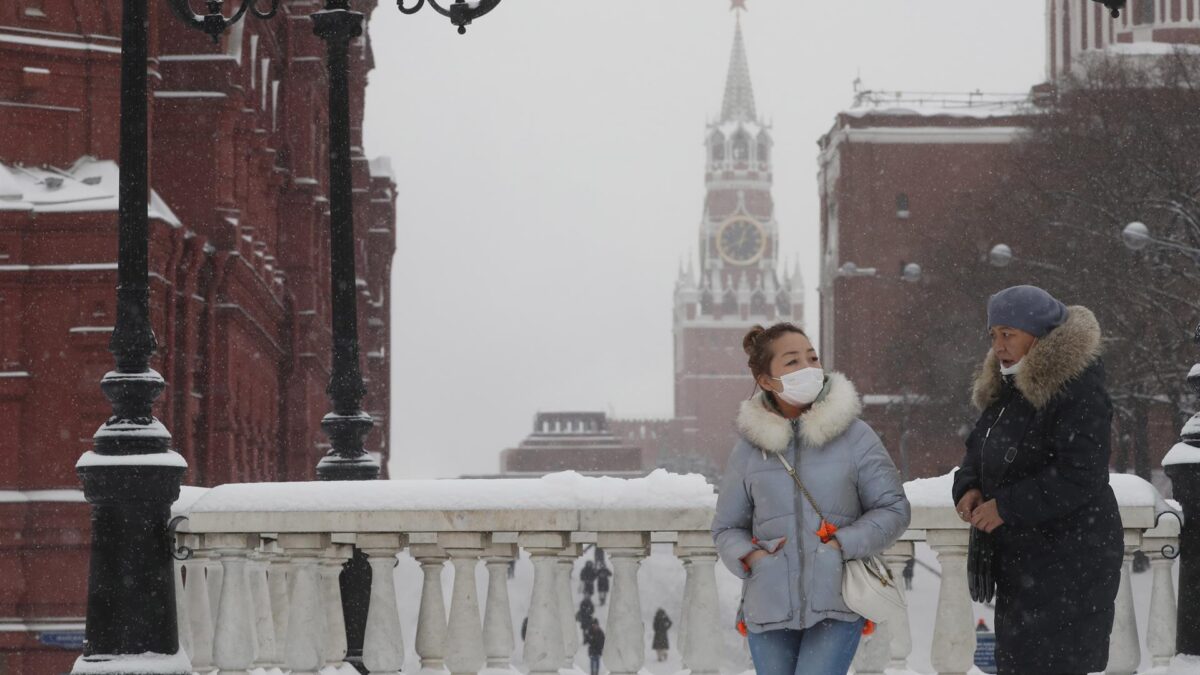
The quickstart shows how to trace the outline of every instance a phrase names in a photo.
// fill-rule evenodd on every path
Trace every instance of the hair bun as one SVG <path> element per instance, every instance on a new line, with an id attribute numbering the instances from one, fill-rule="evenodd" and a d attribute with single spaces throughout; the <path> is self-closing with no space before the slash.
<path id="1" fill-rule="evenodd" d="M 761 335 L 767 331 L 762 325 L 755 325 L 747 332 L 743 339 L 743 349 L 748 356 L 753 356 L 756 351 L 756 344 Z"/>

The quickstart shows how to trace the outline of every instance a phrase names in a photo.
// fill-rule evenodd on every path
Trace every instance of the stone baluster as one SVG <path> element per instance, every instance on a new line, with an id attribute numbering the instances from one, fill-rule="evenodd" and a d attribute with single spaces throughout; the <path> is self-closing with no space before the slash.
<path id="1" fill-rule="evenodd" d="M 1133 530 L 1125 530 L 1125 547 L 1116 602 L 1114 623 L 1110 639 L 1109 657 L 1106 672 L 1111 675 L 1132 675 L 1136 672 L 1141 660 L 1140 643 L 1133 600 L 1130 572 L 1133 553 L 1141 547 L 1140 532 Z"/>
<path id="2" fill-rule="evenodd" d="M 1149 556 L 1152 573 L 1152 586 L 1147 633 L 1147 646 L 1152 657 L 1152 666 L 1157 667 L 1168 666 L 1176 651 L 1177 602 L 1173 575 L 1174 557 L 1178 551 L 1178 541 L 1179 523 L 1173 516 L 1164 516 L 1158 527 L 1147 532 L 1143 539 L 1143 551 Z"/>
<path id="3" fill-rule="evenodd" d="M 437 545 L 437 536 L 429 533 L 414 533 L 409 536 L 410 555 L 421 564 L 423 580 L 418 623 L 415 639 L 415 650 L 420 658 L 422 671 L 439 671 L 445 669 L 447 619 L 444 602 L 441 576 L 447 556 Z"/>
<path id="4" fill-rule="evenodd" d="M 215 633 L 223 579 L 223 568 L 218 558 L 214 555 L 211 555 L 206 559 L 205 570 L 209 595 L 209 602 L 213 624 L 213 631 Z"/>
<path id="5" fill-rule="evenodd" d="M 571 543 L 558 554 L 556 571 L 557 589 L 557 607 L 559 615 L 559 625 L 562 633 L 563 647 L 563 669 L 576 670 L 575 657 L 581 643 L 579 626 L 575 619 L 576 607 L 574 600 L 573 584 L 571 578 L 575 561 L 579 556 L 579 544 Z"/>
<path id="6" fill-rule="evenodd" d="M 877 624 L 872 634 L 861 637 L 853 662 L 853 668 L 856 675 L 883 675 L 890 658 L 890 632 L 886 621 Z"/>
<path id="7" fill-rule="evenodd" d="M 285 645 L 288 632 L 289 602 L 289 582 L 291 574 L 291 559 L 277 543 L 268 550 L 268 588 L 270 597 L 276 642 L 275 660 L 271 667 L 281 670 L 286 666 Z"/>
<path id="8" fill-rule="evenodd" d="M 284 658 L 286 668 L 293 675 L 316 675 L 325 664 L 324 656 L 327 631 L 322 596 L 322 588 L 319 569 L 321 565 L 320 556 L 330 543 L 329 534 L 281 534 L 277 542 L 289 555 L 291 562 L 289 585 L 288 616 Z"/>
<path id="9" fill-rule="evenodd" d="M 941 580 L 934 628 L 931 664 L 939 674 L 963 675 L 973 667 L 976 644 L 975 625 L 966 572 L 969 531 L 965 524 L 962 528 L 927 530 L 927 540 L 930 546 L 937 554 L 941 569 Z"/>
<path id="10" fill-rule="evenodd" d="M 644 665 L 645 649 L 645 633 L 637 574 L 643 558 L 647 555 L 649 542 L 647 534 L 638 532 L 600 533 L 597 542 L 611 559 L 613 567 L 612 589 L 609 596 L 605 646 L 603 656 L 604 664 L 613 675 L 636 675 Z"/>
<path id="11" fill-rule="evenodd" d="M 524 533 L 518 536 L 521 547 L 529 552 L 535 571 L 524 645 L 524 661 L 531 675 L 556 675 L 564 660 L 563 637 L 557 600 L 558 577 L 557 566 L 558 555 L 567 544 L 565 535 L 558 533 Z M 571 625 L 575 624 L 572 616 Z"/>
<path id="12" fill-rule="evenodd" d="M 255 620 L 256 616 L 248 574 L 248 557 L 258 542 L 258 537 L 244 534 L 216 534 L 205 534 L 205 546 L 218 554 L 223 571 L 223 575 L 214 642 L 214 663 L 222 674 L 235 675 L 246 675 L 257 657 L 258 644 Z"/>
<path id="13" fill-rule="evenodd" d="M 193 550 L 193 557 L 183 563 L 186 573 L 184 593 L 185 602 L 188 609 L 188 621 L 191 633 L 192 650 L 190 654 L 193 670 L 198 673 L 205 673 L 213 670 L 213 645 L 215 622 L 213 614 L 206 570 L 209 565 L 211 552 L 202 549 L 199 544 L 200 536 L 192 535 L 189 545 Z"/>
<path id="14" fill-rule="evenodd" d="M 691 670 L 692 675 L 715 675 L 719 672 L 722 640 L 719 622 L 719 608 L 715 574 L 716 552 L 709 532 L 680 532 L 676 546 L 677 556 L 683 559 L 687 576 L 685 588 L 690 588 L 690 597 L 685 599 L 687 634 L 683 655 L 685 667 Z"/>
<path id="15" fill-rule="evenodd" d="M 454 571 L 454 577 L 448 626 L 446 665 L 453 675 L 473 675 L 483 668 L 485 661 L 483 645 L 483 636 L 476 580 L 476 570 L 484 544 L 484 536 L 479 533 L 439 533 L 438 540 L 439 546 L 449 555 Z"/>
<path id="16" fill-rule="evenodd" d="M 179 647 L 188 657 L 192 661 L 194 650 L 192 642 L 192 633 L 189 618 L 189 611 L 184 582 L 184 566 L 182 561 L 174 560 L 174 584 L 176 603 L 176 613 Z M 184 535 L 176 535 L 182 538 Z"/>
<path id="17" fill-rule="evenodd" d="M 405 652 L 397 603 L 394 570 L 396 563 L 396 555 L 403 547 L 402 536 L 395 534 L 360 534 L 357 538 L 357 545 L 368 557 L 371 570 L 371 590 L 363 648 L 363 664 L 373 675 L 398 675 L 404 664 Z"/>
<path id="18" fill-rule="evenodd" d="M 483 630 L 487 669 L 511 670 L 511 657 L 515 644 L 508 589 L 507 569 L 517 554 L 516 546 L 517 538 L 515 533 L 496 532 L 492 534 L 490 546 L 482 552 L 489 578 Z"/>
<path id="19" fill-rule="evenodd" d="M 338 668 L 344 663 L 348 648 L 341 592 L 340 577 L 343 566 L 352 554 L 352 536 L 333 534 L 330 546 L 323 553 L 319 570 L 322 588 L 321 599 L 325 616 L 324 666 Z"/>
<path id="20" fill-rule="evenodd" d="M 685 576 L 680 614 L 677 623 L 677 648 L 682 656 L 688 652 L 688 617 L 690 613 L 690 603 L 694 593 L 694 582 L 695 576 L 690 569 L 690 561 L 681 557 L 680 559 Z"/>
<path id="21" fill-rule="evenodd" d="M 255 614 L 254 619 L 257 638 L 257 656 L 252 667 L 266 669 L 277 665 L 280 659 L 278 651 L 273 612 L 267 574 L 270 552 L 275 546 L 273 541 L 263 540 L 258 551 L 251 554 L 247 569 L 248 573 L 251 598 Z"/>
<path id="22" fill-rule="evenodd" d="M 890 661 L 888 668 L 901 671 L 908 670 L 907 660 L 912 648 L 910 621 L 907 609 L 903 612 L 898 612 L 896 617 L 889 622 L 888 631 L 890 639 Z M 884 552 L 883 557 L 897 583 L 904 584 L 903 571 L 909 559 L 914 558 L 914 544 L 910 541 L 900 541 Z"/>

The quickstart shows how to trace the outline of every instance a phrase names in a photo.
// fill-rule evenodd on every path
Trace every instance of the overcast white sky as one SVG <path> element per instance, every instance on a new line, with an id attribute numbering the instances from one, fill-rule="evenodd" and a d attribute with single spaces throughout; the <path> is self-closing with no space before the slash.
<path id="1" fill-rule="evenodd" d="M 600 409 L 622 417 L 669 417 L 673 414 L 672 293 L 679 260 L 695 250 L 703 195 L 703 141 L 706 121 L 718 114 L 734 28 L 728 0 L 506 0 L 461 36 L 430 8 L 408 17 L 384 0 L 369 22 L 377 64 L 367 90 L 366 153 L 390 156 L 399 186 L 392 302 L 392 477 L 444 477 L 497 471 L 499 451 L 528 435 L 537 410 Z M 758 111 L 775 128 L 775 197 L 783 252 L 799 256 L 808 293 L 808 323 L 815 328 L 818 253 L 817 140 L 830 126 L 837 111 L 849 106 L 856 74 L 869 89 L 1022 92 L 1044 78 L 1044 2 L 985 0 L 749 0 L 742 20 Z"/>

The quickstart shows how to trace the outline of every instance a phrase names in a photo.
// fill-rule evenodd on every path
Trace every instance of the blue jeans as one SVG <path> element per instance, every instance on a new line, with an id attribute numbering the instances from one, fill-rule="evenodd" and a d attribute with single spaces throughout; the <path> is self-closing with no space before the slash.
<path id="1" fill-rule="evenodd" d="M 865 620 L 861 619 L 850 622 L 827 619 L 803 631 L 783 629 L 748 634 L 749 647 L 757 675 L 846 675 L 857 650 Z"/>

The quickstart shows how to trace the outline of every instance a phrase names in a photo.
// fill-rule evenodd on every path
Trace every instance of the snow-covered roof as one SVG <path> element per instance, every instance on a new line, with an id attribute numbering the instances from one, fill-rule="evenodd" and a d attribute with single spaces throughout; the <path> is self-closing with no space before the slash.
<path id="1" fill-rule="evenodd" d="M 0 164 L 0 211 L 31 211 L 37 213 L 92 212 L 116 211 L 118 207 L 119 168 L 114 161 L 84 156 L 67 169 Z M 152 191 L 148 213 L 150 218 L 156 218 L 177 227 L 182 223 L 156 192 Z"/>
<path id="2" fill-rule="evenodd" d="M 395 175 L 391 163 L 390 157 L 386 156 L 379 156 L 369 160 L 369 172 L 372 177 L 384 177 L 395 180 Z"/>
<path id="3" fill-rule="evenodd" d="M 926 93 L 882 92 L 865 91 L 857 93 L 854 105 L 841 114 L 858 118 L 870 115 L 917 116 L 924 117 L 945 116 L 984 119 L 1028 114 L 1032 111 L 1028 95 L 1023 94 L 949 93 L 934 92 Z"/>

